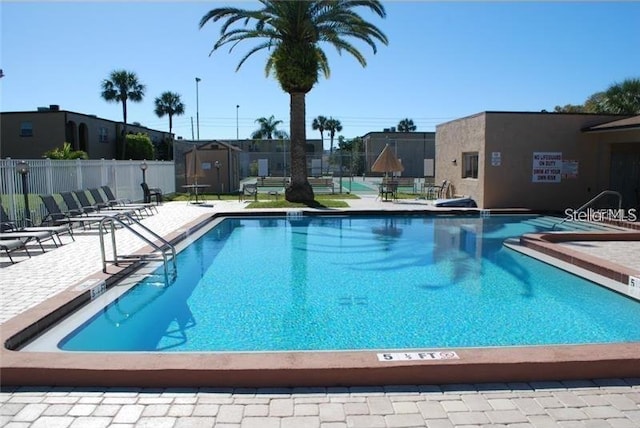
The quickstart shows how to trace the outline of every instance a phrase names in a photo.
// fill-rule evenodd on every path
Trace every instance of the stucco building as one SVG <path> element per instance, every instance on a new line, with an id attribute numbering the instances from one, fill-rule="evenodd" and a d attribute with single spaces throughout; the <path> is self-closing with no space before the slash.
<path id="1" fill-rule="evenodd" d="M 45 152 L 62 146 L 64 142 L 70 143 L 73 149 L 86 151 L 90 159 L 111 159 L 116 158 L 116 138 L 123 130 L 123 123 L 100 118 L 96 116 L 63 110 L 57 105 L 51 105 L 47 107 L 40 107 L 35 111 L 13 112 L 6 112 L 0 113 L 0 157 L 5 158 L 10 157 L 16 159 L 35 159 L 42 158 Z M 156 147 L 171 137 L 169 133 L 130 123 L 127 126 L 127 132 L 147 134 Z"/>
<path id="2" fill-rule="evenodd" d="M 436 127 L 436 181 L 449 180 L 455 195 L 471 196 L 481 208 L 524 208 L 540 210 L 562 210 L 579 207 L 604 190 L 615 190 L 622 194 L 624 208 L 640 208 L 640 116 L 634 116 L 533 112 L 497 112 L 487 111 L 441 124 Z"/>

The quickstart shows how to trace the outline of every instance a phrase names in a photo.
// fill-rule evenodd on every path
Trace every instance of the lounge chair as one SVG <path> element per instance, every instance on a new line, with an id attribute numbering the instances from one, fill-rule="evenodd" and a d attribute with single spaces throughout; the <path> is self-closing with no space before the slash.
<path id="1" fill-rule="evenodd" d="M 124 213 L 134 215 L 140 219 L 142 218 L 136 210 L 132 209 L 113 207 L 112 209 L 107 203 L 91 203 L 84 190 L 78 190 L 73 192 L 80 203 L 80 206 L 84 213 L 90 215 L 114 215 Z M 64 194 L 61 194 L 68 206 L 74 203 L 75 199 Z"/>
<path id="2" fill-rule="evenodd" d="M 58 247 L 58 244 L 53 237 L 55 235 L 51 232 L 45 231 L 34 232 L 22 231 L 14 231 L 12 232 L 0 232 L 0 241 L 7 240 L 22 240 L 25 244 L 33 240 L 37 242 L 41 249 L 43 253 L 46 251 L 43 245 L 43 241 L 51 239 L 55 246 Z"/>
<path id="3" fill-rule="evenodd" d="M 153 214 L 150 207 L 153 204 L 136 204 L 130 203 L 126 204 L 122 204 L 117 201 L 113 200 L 105 199 L 97 188 L 89 188 L 89 192 L 97 204 L 104 205 L 107 209 L 122 210 L 132 210 L 141 215 L 145 214 L 149 215 Z"/>
<path id="4" fill-rule="evenodd" d="M 11 255 L 12 252 L 20 249 L 24 250 L 29 257 L 32 257 L 28 250 L 24 241 L 19 239 L 12 239 L 10 240 L 0 240 L 0 249 L 4 250 L 6 254 L 9 258 L 12 264 L 16 263 L 15 262 Z"/>
<path id="5" fill-rule="evenodd" d="M 45 217 L 44 221 L 49 222 L 56 225 L 65 224 L 71 225 L 77 223 L 82 225 L 85 229 L 89 226 L 100 221 L 109 215 L 95 213 L 90 215 L 84 214 L 77 214 L 76 211 L 63 211 L 58 204 L 53 195 L 39 195 L 49 214 Z"/>
<path id="6" fill-rule="evenodd" d="M 163 202 L 162 201 L 163 197 L 161 189 L 157 188 L 150 188 L 144 181 L 141 185 L 144 195 L 144 203 L 151 203 L 151 199 L 154 198 L 156 199 L 156 206 Z"/>
<path id="7" fill-rule="evenodd" d="M 11 221 L 7 213 L 2 205 L 0 205 L 0 232 L 14 232 L 18 231 L 35 232 L 49 232 L 55 235 L 58 239 L 60 245 L 64 245 L 60 236 L 61 234 L 68 234 L 74 242 L 75 240 L 70 224 L 58 225 L 45 225 L 35 226 L 19 227 L 15 221 Z"/>
<path id="8" fill-rule="evenodd" d="M 139 205 L 144 206 L 148 208 L 150 212 L 154 211 L 158 214 L 158 210 L 155 204 L 151 203 L 139 202 L 134 202 L 129 199 L 117 198 L 113 192 L 110 187 L 105 185 L 101 187 L 109 203 L 115 203 L 122 206 L 133 205 Z"/>

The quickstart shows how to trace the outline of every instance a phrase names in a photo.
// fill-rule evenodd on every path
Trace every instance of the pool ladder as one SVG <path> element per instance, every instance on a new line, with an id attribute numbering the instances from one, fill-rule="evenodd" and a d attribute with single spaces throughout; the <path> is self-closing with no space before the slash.
<path id="1" fill-rule="evenodd" d="M 617 197 L 618 203 L 618 208 L 617 206 L 618 213 L 622 208 L 622 196 L 619 192 L 611 190 L 604 190 L 587 202 L 575 210 L 574 212 L 577 213 L 581 212 L 603 197 L 604 196 L 612 195 Z M 561 221 L 554 224 L 551 230 L 554 230 L 556 227 L 561 225 L 568 221 L 570 217 L 566 217 Z"/>
<path id="2" fill-rule="evenodd" d="M 171 276 L 172 281 L 177 275 L 177 269 L 175 259 L 176 254 L 175 247 L 163 238 L 142 224 L 128 213 L 120 213 L 116 215 L 103 218 L 100 222 L 99 233 L 103 268 L 103 272 L 107 272 L 107 263 L 112 263 L 117 266 L 122 262 L 138 260 L 142 262 L 157 261 L 163 261 L 165 284 L 169 286 L 170 280 L 168 263 L 170 258 L 172 267 Z M 115 229 L 117 225 L 128 230 L 147 244 L 153 248 L 153 252 L 141 254 L 119 255 L 117 250 Z M 108 260 L 106 256 L 105 241 L 104 235 L 111 231 L 111 241 L 113 253 L 113 259 Z"/>

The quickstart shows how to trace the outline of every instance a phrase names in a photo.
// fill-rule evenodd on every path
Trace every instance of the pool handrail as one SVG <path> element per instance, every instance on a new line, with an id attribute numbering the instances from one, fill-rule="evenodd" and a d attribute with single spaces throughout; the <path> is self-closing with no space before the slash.
<path id="1" fill-rule="evenodd" d="M 603 196 L 608 195 L 612 195 L 617 196 L 618 200 L 618 211 L 622 209 L 622 197 L 621 193 L 616 191 L 610 190 L 604 190 L 587 202 L 578 208 L 574 212 L 576 213 L 581 212 Z M 554 230 L 556 226 L 560 226 L 571 217 L 566 217 L 561 221 L 554 224 L 551 230 Z"/>

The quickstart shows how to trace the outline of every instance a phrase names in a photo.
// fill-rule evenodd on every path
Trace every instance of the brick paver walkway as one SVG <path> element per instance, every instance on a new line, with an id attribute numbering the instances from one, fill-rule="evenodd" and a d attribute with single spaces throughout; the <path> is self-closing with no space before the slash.
<path id="1" fill-rule="evenodd" d="M 640 367 L 638 378 L 555 382 L 464 385 L 421 385 L 370 387 L 265 389 L 127 389 L 32 387 L 6 388 L 0 392 L 0 426 L 8 428 L 27 427 L 123 427 L 185 427 L 290 428 L 456 427 L 640 427 Z M 1 323 L 102 268 L 96 236 L 81 234 L 74 243 L 0 269 L 1 298 L 0 307 Z M 206 210 L 229 211 L 240 209 L 244 204 L 233 202 L 216 202 L 214 208 L 198 207 L 176 203 L 163 205 L 160 214 L 146 219 L 144 223 L 161 234 L 168 233 L 201 216 Z M 355 208 L 399 208 L 368 198 L 353 203 Z M 122 244 L 124 250 L 134 250 L 139 243 L 126 238 Z M 424 208 L 421 204 L 405 203 L 406 208 Z"/>

